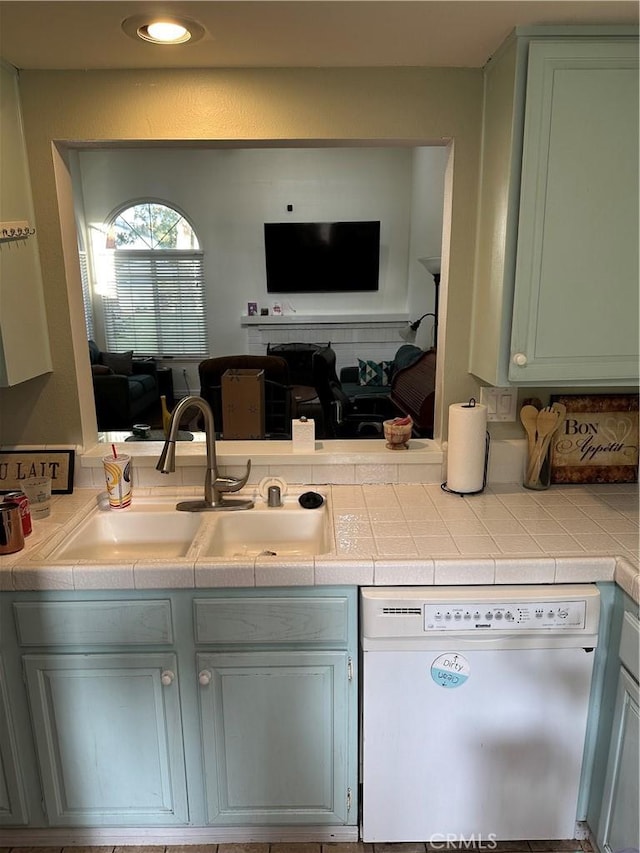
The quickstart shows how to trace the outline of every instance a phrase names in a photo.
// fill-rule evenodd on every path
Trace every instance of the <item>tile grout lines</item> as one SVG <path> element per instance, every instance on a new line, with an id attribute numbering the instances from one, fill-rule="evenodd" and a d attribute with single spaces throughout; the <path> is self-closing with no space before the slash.
<path id="1" fill-rule="evenodd" d="M 337 842 L 323 843 L 319 842 L 255 843 L 234 843 L 183 845 L 116 845 L 72 847 L 0 847 L 0 853 L 452 853 L 456 851 L 478 851 L 484 853 L 594 853 L 590 841 L 556 841 L 486 842 L 479 845 L 461 841 L 457 844 L 419 842 L 413 843 L 365 843 L 361 842 L 345 843 Z"/>

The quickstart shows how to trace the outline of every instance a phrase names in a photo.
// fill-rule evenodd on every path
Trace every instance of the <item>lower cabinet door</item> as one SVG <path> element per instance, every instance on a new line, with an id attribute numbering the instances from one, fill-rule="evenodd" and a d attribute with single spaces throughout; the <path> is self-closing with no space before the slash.
<path id="1" fill-rule="evenodd" d="M 350 689 L 348 655 L 344 652 L 319 651 L 315 652 L 273 651 L 244 653 L 202 653 L 197 656 L 208 822 L 215 825 L 300 824 L 344 824 L 348 821 L 351 796 L 347 789 L 348 707 Z"/>
<path id="2" fill-rule="evenodd" d="M 25 824 L 27 820 L 24 799 L 19 770 L 19 753 L 13 729 L 8 696 L 8 690 L 2 658 L 0 655 L 0 826 Z"/>
<path id="3" fill-rule="evenodd" d="M 164 653 L 141 654 L 58 654 L 27 655 L 23 656 L 46 810 L 50 824 L 54 826 L 171 825 L 187 823 L 188 814 L 176 656 Z"/>
<path id="4" fill-rule="evenodd" d="M 607 852 L 637 849 L 640 836 L 639 801 L 640 749 L 639 687 L 626 670 L 621 667 L 613 723 L 602 808 L 597 841 L 600 849 Z"/>

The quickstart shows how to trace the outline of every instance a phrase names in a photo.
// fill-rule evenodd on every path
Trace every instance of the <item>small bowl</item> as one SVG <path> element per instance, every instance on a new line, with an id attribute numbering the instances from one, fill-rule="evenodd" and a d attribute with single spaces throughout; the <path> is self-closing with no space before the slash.
<path id="1" fill-rule="evenodd" d="M 393 420 L 388 420 L 383 422 L 383 428 L 386 441 L 386 448 L 396 450 L 407 449 L 409 440 L 412 432 L 413 422 L 400 425 L 394 424 Z"/>

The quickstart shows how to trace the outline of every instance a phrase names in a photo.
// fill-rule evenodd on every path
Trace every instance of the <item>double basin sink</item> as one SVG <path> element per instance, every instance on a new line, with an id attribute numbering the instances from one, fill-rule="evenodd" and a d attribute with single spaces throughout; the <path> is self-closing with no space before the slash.
<path id="1" fill-rule="evenodd" d="M 296 496 L 287 495 L 280 507 L 269 507 L 258 499 L 254 507 L 247 510 L 204 512 L 176 511 L 176 503 L 181 499 L 174 496 L 165 498 L 135 497 L 130 509 L 122 511 L 96 508 L 79 524 L 53 544 L 48 556 L 55 561 L 94 560 L 130 560 L 211 557 L 306 556 L 326 553 L 333 550 L 333 535 L 331 515 L 326 501 L 317 509 L 305 509 L 300 505 Z"/>

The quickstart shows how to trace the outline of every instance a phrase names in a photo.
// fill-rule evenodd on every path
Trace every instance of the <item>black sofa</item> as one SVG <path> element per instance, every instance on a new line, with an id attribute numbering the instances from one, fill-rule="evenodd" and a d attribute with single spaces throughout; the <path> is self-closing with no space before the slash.
<path id="1" fill-rule="evenodd" d="M 388 362 L 387 379 L 387 384 L 378 383 L 373 378 L 366 384 L 361 383 L 361 365 L 340 368 L 340 380 L 343 390 L 349 397 L 368 396 L 377 395 L 390 396 L 393 378 L 397 372 L 415 363 L 424 353 L 422 349 L 410 344 L 403 344 L 398 349 L 392 361 Z"/>
<path id="2" fill-rule="evenodd" d="M 410 414 L 414 422 L 414 433 L 422 437 L 433 438 L 435 386 L 436 350 L 432 349 L 426 351 L 410 344 L 403 344 L 398 349 L 388 368 L 387 384 L 360 384 L 361 365 L 341 368 L 340 380 L 344 394 L 356 404 L 359 398 L 370 400 L 376 397 L 388 398 L 398 414 Z"/>
<path id="3" fill-rule="evenodd" d="M 134 359 L 132 351 L 121 353 L 101 352 L 95 341 L 89 341 L 89 347 L 98 429 L 103 430 L 128 430 L 137 422 L 145 422 L 152 415 L 156 415 L 159 411 L 160 395 L 155 363 L 153 359 Z"/>

